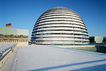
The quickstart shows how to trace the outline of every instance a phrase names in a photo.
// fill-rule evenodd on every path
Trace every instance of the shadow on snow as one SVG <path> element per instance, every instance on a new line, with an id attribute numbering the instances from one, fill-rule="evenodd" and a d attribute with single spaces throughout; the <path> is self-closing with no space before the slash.
<path id="1" fill-rule="evenodd" d="M 31 71 L 44 71 L 56 69 L 61 68 L 73 66 L 78 65 L 87 64 L 99 62 L 106 61 L 106 59 L 101 59 L 103 60 L 98 60 L 85 62 L 78 63 L 70 64 L 62 65 L 50 67 L 40 68 L 40 69 L 28 70 Z M 72 71 L 95 71 L 96 68 L 96 71 L 100 71 L 103 70 L 101 71 L 106 70 L 106 64 L 101 64 L 103 65 L 98 65 L 90 67 L 83 68 L 79 69 L 71 70 Z M 105 68 L 105 69 L 104 70 L 104 68 Z"/>

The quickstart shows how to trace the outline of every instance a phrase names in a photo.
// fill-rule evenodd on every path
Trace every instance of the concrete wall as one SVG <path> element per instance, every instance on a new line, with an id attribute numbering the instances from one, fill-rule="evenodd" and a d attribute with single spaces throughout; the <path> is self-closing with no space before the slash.
<path id="1" fill-rule="evenodd" d="M 14 54 L 14 51 L 16 51 L 16 46 L 13 47 L 13 48 L 9 50 L 9 51 L 3 58 L 0 62 L 0 70 L 2 67 L 8 59 L 10 57 Z"/>
<path id="2" fill-rule="evenodd" d="M 28 42 L 16 42 L 18 44 L 15 46 L 28 46 Z M 15 42 L 1 42 L 0 42 L 1 46 L 3 44 L 10 44 Z"/>
<path id="3" fill-rule="evenodd" d="M 102 36 L 95 36 L 95 42 L 98 43 L 103 43 L 103 41 L 104 37 Z"/>

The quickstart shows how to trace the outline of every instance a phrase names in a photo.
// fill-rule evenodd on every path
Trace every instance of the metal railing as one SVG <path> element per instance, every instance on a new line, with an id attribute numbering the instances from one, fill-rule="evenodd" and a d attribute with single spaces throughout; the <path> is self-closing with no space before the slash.
<path id="1" fill-rule="evenodd" d="M 16 46 L 16 43 L 12 44 L 8 44 L 0 45 L 0 62 L 9 52 L 10 50 L 11 52 L 12 48 Z"/>

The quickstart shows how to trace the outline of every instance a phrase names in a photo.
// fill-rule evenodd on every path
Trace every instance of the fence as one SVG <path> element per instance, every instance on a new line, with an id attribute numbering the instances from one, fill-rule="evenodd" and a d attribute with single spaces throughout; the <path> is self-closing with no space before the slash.
<path id="1" fill-rule="evenodd" d="M 0 61 L 10 52 L 8 51 L 12 51 L 13 47 L 17 46 L 16 45 L 15 43 L 13 44 L 8 44 L 0 45 Z"/>

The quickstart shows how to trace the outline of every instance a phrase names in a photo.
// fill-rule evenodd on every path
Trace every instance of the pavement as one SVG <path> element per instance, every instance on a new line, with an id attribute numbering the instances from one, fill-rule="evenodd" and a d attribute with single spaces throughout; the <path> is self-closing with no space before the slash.
<path id="1" fill-rule="evenodd" d="M 13 56 L 10 57 L 5 64 L 0 70 L 1 71 L 106 71 L 106 54 L 102 53 L 94 52 L 79 50 L 69 49 L 63 48 L 59 48 L 54 46 L 40 45 L 29 45 L 31 46 L 23 47 L 19 47 L 18 46 L 17 51 L 14 52 Z"/>

